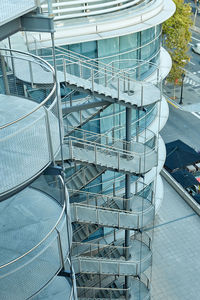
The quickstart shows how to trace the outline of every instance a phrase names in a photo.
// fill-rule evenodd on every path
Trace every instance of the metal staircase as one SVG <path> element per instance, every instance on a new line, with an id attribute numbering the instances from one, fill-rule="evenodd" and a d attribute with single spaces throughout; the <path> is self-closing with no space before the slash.
<path id="1" fill-rule="evenodd" d="M 82 163 L 91 164 L 95 164 L 101 167 L 109 169 L 109 170 L 132 174 L 141 174 L 145 173 L 157 165 L 157 152 L 149 147 L 137 142 L 129 143 L 127 144 L 124 140 L 119 140 L 118 146 L 107 145 L 103 143 L 92 142 L 92 141 L 88 139 L 73 137 L 71 136 L 64 139 L 64 159 L 65 161 L 69 160 Z M 130 147 L 132 151 L 124 150 Z"/>
<path id="2" fill-rule="evenodd" d="M 128 260 L 126 260 L 124 254 L 126 250 L 123 240 L 119 240 L 113 244 L 105 244 L 101 239 L 99 243 L 88 242 L 82 243 L 73 243 L 72 250 L 73 262 L 74 268 L 76 273 L 86 273 L 111 275 L 126 276 L 138 276 L 142 272 L 143 272 L 150 266 L 152 257 L 151 248 L 151 241 L 148 235 L 139 233 L 131 236 L 129 249 L 130 251 L 130 256 Z"/>
<path id="3" fill-rule="evenodd" d="M 60 74 L 60 80 L 66 83 L 71 89 L 79 91 L 95 97 L 100 98 L 112 103 L 118 103 L 130 107 L 135 106 L 140 107 L 154 103 L 161 99 L 161 94 L 159 88 L 151 83 L 139 81 L 135 79 L 135 72 L 140 70 L 141 66 L 140 62 L 138 69 L 130 72 L 118 69 L 119 62 L 117 61 L 110 65 L 106 65 L 100 62 L 96 63 L 87 59 L 82 56 L 78 56 L 69 50 L 66 50 L 63 56 L 63 61 L 60 67 L 62 74 Z"/>
<path id="4" fill-rule="evenodd" d="M 128 200 L 124 198 L 118 197 L 109 196 L 109 195 L 89 193 L 90 192 L 73 191 L 76 196 L 71 198 L 71 210 L 72 220 L 75 222 L 91 224 L 97 224 L 102 226 L 125 229 L 137 230 L 145 226 L 150 223 L 154 215 L 154 205 L 145 198 L 141 196 L 133 195 L 131 199 Z M 125 210 L 127 200 L 130 201 L 130 206 L 131 210 Z M 78 199 L 81 199 L 81 202 L 78 202 Z"/>
<path id="5" fill-rule="evenodd" d="M 72 98 L 74 93 L 74 91 L 70 93 L 65 97 L 64 96 L 64 100 L 62 99 L 63 118 L 64 132 L 65 135 L 70 135 L 73 131 L 79 127 L 80 127 L 99 114 L 99 113 L 110 105 L 110 103 L 106 104 L 108 105 L 103 105 L 99 107 L 91 107 L 87 109 L 80 110 L 71 112 L 68 112 L 68 109 L 73 107 L 77 105 L 81 105 L 90 104 L 98 101 L 98 99 L 94 99 L 94 98 L 89 96 L 85 98 L 78 98 L 75 102 L 77 103 L 72 102 Z"/>
<path id="6" fill-rule="evenodd" d="M 141 280 L 141 275 L 152 263 L 151 238 L 142 231 L 143 227 L 150 223 L 154 219 L 155 208 L 153 200 L 153 191 L 149 191 L 152 196 L 150 202 L 148 196 L 137 193 L 134 195 L 127 193 L 127 186 L 109 194 L 103 188 L 100 194 L 84 190 L 92 181 L 108 170 L 125 174 L 125 182 L 129 181 L 130 188 L 132 174 L 140 178 L 158 164 L 157 135 L 145 128 L 145 132 L 134 131 L 135 125 L 139 126 L 139 122 L 132 124 L 130 110 L 155 103 L 161 100 L 161 93 L 159 89 L 160 82 L 159 73 L 156 85 L 135 79 L 135 75 L 140 73 L 141 64 L 139 63 L 135 70 L 119 69 L 119 62 L 114 62 L 110 65 L 105 65 L 99 61 L 87 59 L 70 51 L 66 50 L 62 55 L 62 64 L 59 65 L 60 81 L 73 90 L 89 95 L 83 100 L 79 99 L 73 103 L 71 97 L 63 104 L 65 135 L 63 149 L 63 157 L 66 164 L 66 171 L 70 163 L 74 170 L 73 176 L 65 177 L 70 196 L 70 204 L 73 226 L 73 234 L 72 257 L 74 269 L 77 275 L 78 297 L 82 299 L 131 299 L 131 289 L 142 287 L 145 297 L 137 299 L 149 299 L 149 290 L 148 279 L 144 284 Z M 109 105 L 114 103 L 125 106 L 128 125 L 114 128 L 104 134 L 98 134 L 80 128 Z M 93 235 L 101 228 L 109 228 L 118 231 L 118 239 L 113 239 L 104 235 Z M 129 244 L 120 236 L 121 232 L 130 232 Z M 91 102 L 98 102 L 99 98 L 103 100 L 103 106 L 91 107 Z M 125 284 L 130 276 L 130 287 Z M 127 140 L 127 130 L 131 131 Z M 75 167 L 78 163 L 79 170 Z M 60 160 L 59 154 L 56 160 Z M 81 108 L 84 103 L 85 109 Z"/>
<path id="7" fill-rule="evenodd" d="M 103 173 L 107 169 L 94 165 L 90 164 L 92 165 L 87 165 L 82 167 L 71 176 L 67 178 L 65 182 L 68 188 L 70 196 L 72 196 L 72 195 L 86 186 L 95 179 Z"/>

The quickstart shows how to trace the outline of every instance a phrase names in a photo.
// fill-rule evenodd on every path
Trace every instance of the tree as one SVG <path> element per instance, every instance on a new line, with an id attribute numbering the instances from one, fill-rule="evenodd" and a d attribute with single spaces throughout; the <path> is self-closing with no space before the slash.
<path id="1" fill-rule="evenodd" d="M 168 82 L 181 83 L 181 74 L 182 76 L 184 66 L 187 64 L 190 58 L 187 53 L 188 51 L 188 43 L 190 42 L 191 38 L 190 26 L 192 25 L 191 8 L 190 4 L 184 3 L 184 0 L 173 0 L 176 5 L 176 11 L 172 17 L 166 21 L 163 25 L 163 33 L 164 43 L 172 59 L 172 68 L 168 76 Z"/>

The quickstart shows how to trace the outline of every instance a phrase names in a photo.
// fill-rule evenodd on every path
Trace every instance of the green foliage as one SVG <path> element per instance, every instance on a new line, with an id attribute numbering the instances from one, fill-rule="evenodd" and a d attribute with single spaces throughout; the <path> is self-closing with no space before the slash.
<path id="1" fill-rule="evenodd" d="M 191 10 L 190 4 L 185 4 L 183 0 L 173 0 L 176 5 L 176 11 L 172 17 L 166 21 L 163 25 L 163 32 L 164 44 L 172 58 L 172 68 L 168 76 L 168 81 L 172 82 L 179 81 L 180 83 L 181 74 L 183 73 L 182 69 L 188 62 L 190 58 L 187 53 L 188 49 L 188 43 L 190 42 L 191 38 L 190 26 L 192 25 Z"/>

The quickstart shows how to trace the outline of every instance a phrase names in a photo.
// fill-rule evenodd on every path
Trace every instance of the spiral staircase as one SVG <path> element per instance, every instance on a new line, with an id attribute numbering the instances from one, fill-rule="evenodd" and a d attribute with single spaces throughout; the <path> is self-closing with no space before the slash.
<path id="1" fill-rule="evenodd" d="M 78 54 L 65 50 L 62 54 L 62 63 L 58 64 L 59 80 L 73 90 L 63 100 L 64 129 L 63 157 L 66 170 L 66 183 L 70 197 L 70 205 L 73 229 L 72 259 L 77 281 L 78 297 L 82 299 L 150 299 L 150 288 L 149 281 L 144 272 L 152 265 L 152 238 L 143 232 L 144 227 L 152 223 L 155 215 L 155 204 L 157 196 L 153 188 L 148 188 L 144 181 L 145 175 L 150 174 L 152 169 L 160 169 L 158 144 L 161 139 L 158 132 L 154 132 L 147 128 L 140 131 L 136 134 L 132 133 L 130 141 L 126 141 L 126 127 L 114 128 L 104 134 L 99 134 L 83 129 L 83 125 L 88 122 L 107 107 L 115 103 L 125 106 L 125 108 L 142 110 L 144 106 L 165 101 L 161 96 L 159 71 L 157 68 L 157 80 L 155 84 L 146 81 L 136 80 L 135 75 L 140 73 L 142 62 L 133 70 L 119 69 L 119 61 L 114 62 L 107 66 L 99 61 L 90 60 Z M 101 189 L 101 193 L 91 193 L 89 188 L 98 177 L 108 170 L 121 174 L 122 177 L 127 175 L 135 177 L 130 184 L 138 186 L 137 192 L 131 194 L 131 198 L 125 199 L 125 187 L 113 189 L 113 191 Z M 85 97 L 73 102 L 72 94 L 76 91 L 87 95 Z M 130 231 L 130 239 L 128 248 L 125 244 L 124 235 L 125 230 Z M 111 234 L 98 234 L 102 229 L 110 230 Z M 73 172 L 69 177 L 67 171 L 69 166 L 73 167 Z M 129 288 L 125 286 L 124 278 L 129 277 Z M 96 108 L 92 107 L 91 103 L 98 103 Z M 136 123 L 130 123 L 131 127 L 135 127 Z M 127 250 L 129 254 L 128 260 L 125 254 Z M 59 154 L 55 161 L 60 162 Z M 113 178 L 112 186 L 116 183 Z"/>

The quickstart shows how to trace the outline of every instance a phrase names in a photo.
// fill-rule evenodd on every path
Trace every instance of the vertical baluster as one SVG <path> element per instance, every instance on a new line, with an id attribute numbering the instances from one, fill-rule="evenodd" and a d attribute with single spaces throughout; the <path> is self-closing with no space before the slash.
<path id="1" fill-rule="evenodd" d="M 95 154 L 95 164 L 97 164 L 97 147 L 95 142 L 95 148 L 94 146 Z"/>
<path id="2" fill-rule="evenodd" d="M 104 69 L 104 73 L 105 83 L 105 87 L 107 87 L 107 69 Z"/>
<path id="3" fill-rule="evenodd" d="M 119 101 L 120 97 L 120 78 L 118 76 L 117 85 L 118 95 L 117 96 Z"/>
<path id="4" fill-rule="evenodd" d="M 70 107 L 72 107 L 72 93 L 70 93 Z"/>
<path id="5" fill-rule="evenodd" d="M 94 71 L 95 70 L 91 69 L 91 74 L 92 88 L 92 93 L 94 93 Z"/>
<path id="6" fill-rule="evenodd" d="M 130 93 L 130 75 L 128 73 L 128 96 Z"/>
<path id="7" fill-rule="evenodd" d="M 143 99 L 144 101 L 143 96 L 143 84 L 141 87 L 141 106 L 143 106 Z"/>
<path id="8" fill-rule="evenodd" d="M 65 83 L 66 81 L 66 62 L 64 56 L 63 57 L 63 68 L 64 78 Z"/>
<path id="9" fill-rule="evenodd" d="M 123 90 L 125 93 L 126 87 L 126 80 L 125 82 L 126 77 L 125 76 L 125 72 L 123 72 Z"/>

